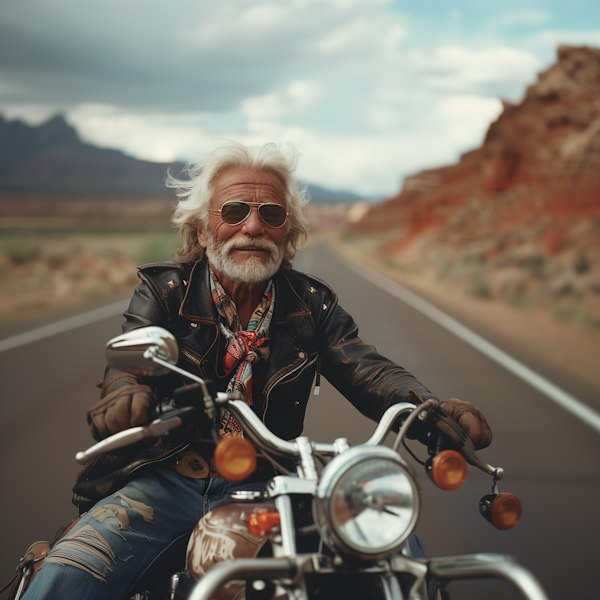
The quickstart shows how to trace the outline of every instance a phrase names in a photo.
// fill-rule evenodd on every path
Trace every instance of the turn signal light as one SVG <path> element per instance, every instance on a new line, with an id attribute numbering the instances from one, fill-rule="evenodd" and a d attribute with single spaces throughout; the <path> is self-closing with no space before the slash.
<path id="1" fill-rule="evenodd" d="M 257 459 L 256 458 L 256 452 L 252 444 L 244 438 L 237 436 L 222 439 L 215 448 L 214 459 L 217 470 L 222 477 L 231 481 L 240 481 L 245 479 L 256 470 Z"/>
<path id="2" fill-rule="evenodd" d="M 466 461 L 460 453 L 454 450 L 444 450 L 428 460 L 426 467 L 428 473 L 439 488 L 448 491 L 453 491 L 459 489 L 465 482 L 468 474 Z"/>
<path id="3" fill-rule="evenodd" d="M 248 527 L 250 534 L 257 536 L 262 536 L 273 528 L 276 527 L 280 527 L 280 516 L 278 512 L 274 510 L 269 510 L 263 511 L 251 515 L 249 520 Z"/>
<path id="4" fill-rule="evenodd" d="M 499 530 L 510 530 L 518 524 L 522 515 L 522 506 L 520 501 L 515 495 L 508 493 L 497 494 L 493 493 L 483 497 L 480 501 L 479 506 L 480 512 L 484 518 Z"/>

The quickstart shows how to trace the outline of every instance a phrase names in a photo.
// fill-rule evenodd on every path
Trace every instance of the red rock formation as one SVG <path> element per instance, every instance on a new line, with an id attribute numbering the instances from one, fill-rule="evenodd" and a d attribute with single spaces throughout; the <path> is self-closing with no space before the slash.
<path id="1" fill-rule="evenodd" d="M 481 147 L 462 156 L 458 164 L 424 171 L 406 179 L 400 194 L 374 207 L 354 228 L 356 232 L 386 234 L 395 240 L 381 249 L 399 263 L 419 268 L 432 267 L 450 280 L 460 281 L 478 295 L 505 297 L 513 301 L 539 301 L 551 304 L 560 313 L 559 306 L 567 306 L 570 317 L 581 311 L 600 327 L 600 48 L 559 46 L 557 63 L 538 76 L 538 81 L 528 88 L 522 102 L 516 105 L 505 102 L 502 114 L 490 127 Z"/>

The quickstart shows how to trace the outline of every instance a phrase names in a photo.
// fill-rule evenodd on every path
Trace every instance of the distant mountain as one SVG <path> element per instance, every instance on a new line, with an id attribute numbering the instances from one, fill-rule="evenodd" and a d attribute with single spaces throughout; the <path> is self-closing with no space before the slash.
<path id="1" fill-rule="evenodd" d="M 310 183 L 307 190 L 311 197 L 311 201 L 322 203 L 351 203 L 365 200 L 365 198 L 349 192 L 341 192 L 333 191 L 311 184 Z"/>
<path id="2" fill-rule="evenodd" d="M 31 127 L 18 120 L 8 122 L 0 115 L 0 193 L 11 193 L 66 194 L 71 195 L 80 194 L 173 197 L 173 191 L 165 186 L 165 180 L 169 167 L 176 175 L 184 167 L 183 163 L 160 163 L 135 159 L 118 150 L 101 148 L 81 141 L 75 129 L 67 124 L 63 116 L 57 115 L 39 126 Z M 359 201 L 362 197 L 346 192 L 335 192 L 310 184 L 309 191 L 313 201 L 333 203 Z"/>
<path id="3" fill-rule="evenodd" d="M 56 116 L 39 126 L 31 127 L 17 120 L 8 122 L 0 115 L 0 192 L 14 191 L 54 193 L 76 193 L 172 196 L 172 192 L 165 187 L 164 182 L 169 164 L 137 160 L 117 150 L 99 148 L 81 141 L 75 129 L 67 124 L 63 116 Z M 172 166 L 177 170 L 183 166 L 176 163 Z"/>

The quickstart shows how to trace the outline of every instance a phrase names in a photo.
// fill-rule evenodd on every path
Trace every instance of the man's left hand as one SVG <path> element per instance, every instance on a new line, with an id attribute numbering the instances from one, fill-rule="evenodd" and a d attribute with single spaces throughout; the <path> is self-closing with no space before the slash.
<path id="1" fill-rule="evenodd" d="M 441 402 L 441 409 L 458 423 L 462 427 L 472 440 L 476 449 L 480 449 L 485 448 L 491 444 L 493 436 L 490 428 L 485 418 L 479 409 L 469 402 L 460 400 L 455 398 L 452 398 Z"/>

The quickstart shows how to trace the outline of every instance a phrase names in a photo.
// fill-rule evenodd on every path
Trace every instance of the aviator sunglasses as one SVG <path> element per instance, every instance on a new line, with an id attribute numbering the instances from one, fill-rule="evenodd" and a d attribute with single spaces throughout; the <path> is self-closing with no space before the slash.
<path id="1" fill-rule="evenodd" d="M 229 225 L 239 225 L 248 218 L 251 213 L 253 205 L 257 207 L 258 213 L 260 218 L 264 224 L 271 228 L 281 228 L 285 223 L 289 214 L 282 205 L 274 203 L 265 203 L 238 201 L 231 201 L 223 204 L 220 209 L 208 209 L 212 212 L 219 212 L 222 220 Z"/>

